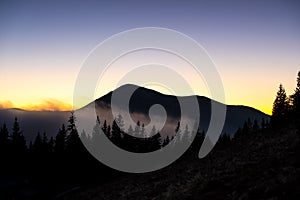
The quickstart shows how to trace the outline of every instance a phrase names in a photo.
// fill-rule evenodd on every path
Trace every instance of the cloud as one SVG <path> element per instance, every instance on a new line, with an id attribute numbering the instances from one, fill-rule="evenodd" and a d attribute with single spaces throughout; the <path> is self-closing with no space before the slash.
<path id="1" fill-rule="evenodd" d="M 14 108 L 14 104 L 10 101 L 0 101 L 0 109 Z"/>
<path id="2" fill-rule="evenodd" d="M 61 101 L 56 99 L 50 98 L 52 99 L 46 99 L 42 100 L 42 102 L 38 104 L 32 104 L 22 107 L 22 109 L 34 111 L 68 111 L 73 109 L 72 105 Z"/>

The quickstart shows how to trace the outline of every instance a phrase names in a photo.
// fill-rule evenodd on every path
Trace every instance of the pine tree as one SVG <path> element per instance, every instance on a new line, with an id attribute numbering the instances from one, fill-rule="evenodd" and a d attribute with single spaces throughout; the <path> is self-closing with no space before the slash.
<path id="1" fill-rule="evenodd" d="M 140 135 L 141 128 L 140 124 L 140 120 L 139 122 L 138 120 L 134 130 L 134 135 Z"/>
<path id="2" fill-rule="evenodd" d="M 295 117 L 296 117 L 300 118 L 300 72 L 299 70 L 297 80 L 297 84 L 296 88 L 294 92 L 291 96 L 292 108 L 294 111 L 296 115 Z"/>
<path id="3" fill-rule="evenodd" d="M 164 140 L 163 143 L 162 147 L 163 145 L 163 147 L 169 144 L 170 140 L 168 135 Z"/>
<path id="4" fill-rule="evenodd" d="M 279 86 L 279 91 L 278 89 L 277 95 L 273 104 L 272 117 L 274 118 L 281 117 L 285 116 L 288 112 L 289 108 L 289 103 L 285 90 L 282 85 L 281 83 Z"/>
<path id="5" fill-rule="evenodd" d="M 183 133 L 181 138 L 181 142 L 187 143 L 185 142 L 191 142 L 190 137 L 190 132 L 187 124 L 185 127 L 185 129 Z"/>
<path id="6" fill-rule="evenodd" d="M 235 131 L 234 138 L 240 137 L 243 133 L 242 129 L 241 128 L 240 126 L 236 132 Z"/>
<path id="7" fill-rule="evenodd" d="M 111 137 L 111 141 L 116 144 L 119 144 L 121 139 L 121 136 L 120 129 L 116 121 L 114 120 L 112 124 Z"/>
<path id="8" fill-rule="evenodd" d="M 59 153 L 57 154 L 61 154 L 63 153 L 65 149 L 65 145 L 66 135 L 67 134 L 66 129 L 64 124 L 62 124 L 62 126 L 57 135 L 56 135 L 54 148 L 54 152 Z"/>
<path id="9" fill-rule="evenodd" d="M 42 142 L 45 147 L 48 145 L 48 138 L 45 132 L 43 134 L 43 138 Z"/>
<path id="10" fill-rule="evenodd" d="M 130 135 L 133 135 L 134 130 L 133 129 L 131 125 L 130 125 L 127 132 L 129 136 Z"/>
<path id="11" fill-rule="evenodd" d="M 102 130 L 105 135 L 107 132 L 107 121 L 105 119 L 104 122 L 102 126 Z"/>
<path id="12" fill-rule="evenodd" d="M 177 126 L 175 130 L 175 133 L 178 134 L 180 134 L 181 130 L 180 129 L 180 121 L 179 123 L 178 121 Z"/>
<path id="13" fill-rule="evenodd" d="M 116 117 L 116 121 L 120 129 L 121 133 L 125 130 L 123 130 L 124 126 L 124 123 L 122 115 L 119 114 L 117 118 Z"/>
<path id="14" fill-rule="evenodd" d="M 178 143 L 180 142 L 182 135 L 181 136 L 181 131 L 180 126 L 181 126 L 179 121 L 178 120 L 177 125 L 175 129 L 175 136 L 176 137 L 172 136 L 172 141 L 174 138 L 174 143 L 173 144 L 174 146 Z"/>
<path id="15" fill-rule="evenodd" d="M 38 132 L 34 141 L 33 145 L 33 149 L 34 153 L 41 153 L 41 152 L 43 148 L 43 142 L 40 132 Z"/>
<path id="16" fill-rule="evenodd" d="M 146 137 L 145 128 L 144 123 L 143 123 L 141 128 L 140 133 L 143 137 Z"/>
<path id="17" fill-rule="evenodd" d="M 111 138 L 111 126 L 109 125 L 108 124 L 106 134 L 108 138 Z"/>
<path id="18" fill-rule="evenodd" d="M 126 133 L 128 134 L 123 134 L 122 144 L 122 148 L 129 151 L 134 151 L 138 150 L 136 148 L 136 144 L 134 143 L 136 138 L 132 136 L 134 131 L 131 125 L 130 125 Z"/>
<path id="19" fill-rule="evenodd" d="M 149 151 L 155 151 L 161 148 L 162 144 L 161 134 L 159 132 L 157 133 L 153 136 L 152 136 L 150 140 L 151 146 L 151 150 Z"/>
<path id="20" fill-rule="evenodd" d="M 4 123 L 2 127 L 0 129 L 0 157 L 1 157 L 5 156 L 6 158 L 7 152 L 9 152 L 10 151 L 9 146 L 10 143 L 9 138 L 9 134 L 6 124 Z"/>
<path id="21" fill-rule="evenodd" d="M 82 144 L 80 139 L 79 136 L 78 132 L 76 128 L 75 121 L 76 123 L 76 118 L 73 111 L 72 111 L 68 121 L 69 124 L 68 125 L 67 131 L 68 133 L 66 140 L 66 152 L 68 153 L 72 153 L 72 154 L 80 151 L 82 149 L 80 149 Z"/>
<path id="22" fill-rule="evenodd" d="M 100 139 L 101 141 L 100 137 L 101 131 L 100 121 L 100 117 L 99 119 L 98 115 L 95 123 L 95 126 L 93 127 L 92 138 L 93 144 L 97 146 L 99 143 L 100 145 Z"/>
<path id="23" fill-rule="evenodd" d="M 245 135 L 249 133 L 250 131 L 249 123 L 246 121 L 245 120 L 242 130 L 242 135 Z"/>
<path id="24" fill-rule="evenodd" d="M 3 147 L 6 147 L 8 145 L 9 141 L 9 134 L 6 124 L 4 123 L 2 127 L 0 129 L 0 148 L 4 150 L 5 149 L 7 149 Z"/>
<path id="25" fill-rule="evenodd" d="M 261 125 L 261 129 L 265 129 L 266 127 L 266 123 L 264 118 L 262 118 Z"/>
<path id="26" fill-rule="evenodd" d="M 22 131 L 21 131 L 17 117 L 16 117 L 13 125 L 12 136 L 12 144 L 13 152 L 20 155 L 20 154 L 24 154 L 26 151 L 27 150 L 25 138 L 23 135 Z"/>
<path id="27" fill-rule="evenodd" d="M 49 141 L 48 144 L 48 151 L 49 153 L 53 153 L 54 145 L 54 140 L 52 136 L 51 136 Z"/>
<path id="28" fill-rule="evenodd" d="M 153 136 L 157 133 L 155 126 L 153 126 L 151 130 L 150 135 Z"/>
<path id="29" fill-rule="evenodd" d="M 253 123 L 252 131 L 253 130 L 255 133 L 259 128 L 258 123 L 256 119 L 255 119 Z"/>

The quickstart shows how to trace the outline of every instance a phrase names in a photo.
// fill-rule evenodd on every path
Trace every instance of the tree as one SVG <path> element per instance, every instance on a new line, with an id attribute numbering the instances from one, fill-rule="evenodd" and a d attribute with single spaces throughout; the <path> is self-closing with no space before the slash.
<path id="1" fill-rule="evenodd" d="M 7 149 L 7 145 L 9 144 L 9 134 L 6 124 L 4 123 L 2 127 L 0 129 L 0 147 L 1 153 L 2 151 Z"/>
<path id="2" fill-rule="evenodd" d="M 185 129 L 183 133 L 181 138 L 181 142 L 185 143 L 188 142 L 190 143 L 191 142 L 190 138 L 191 140 L 190 136 L 190 132 L 187 124 L 185 127 Z"/>
<path id="3" fill-rule="evenodd" d="M 146 137 L 145 128 L 144 123 L 143 123 L 141 128 L 140 133 L 143 137 Z"/>
<path id="4" fill-rule="evenodd" d="M 43 133 L 43 138 L 42 142 L 44 146 L 47 146 L 48 144 L 48 138 L 46 134 L 46 132 Z"/>
<path id="5" fill-rule="evenodd" d="M 181 134 L 180 123 L 178 120 L 177 125 L 175 129 L 175 135 L 176 137 L 175 138 L 173 137 L 175 139 L 174 141 L 174 145 L 175 147 L 176 143 L 180 142 L 178 139 L 180 138 L 181 140 Z"/>
<path id="6" fill-rule="evenodd" d="M 117 115 L 119 116 L 113 121 L 112 125 L 111 136 L 111 140 L 114 144 L 119 145 L 121 144 L 122 134 L 123 130 L 122 129 L 124 125 L 124 123 L 121 115 Z"/>
<path id="7" fill-rule="evenodd" d="M 277 95 L 273 104 L 272 117 L 275 118 L 280 118 L 284 116 L 288 113 L 289 107 L 289 103 L 285 90 L 282 85 L 281 83 L 279 86 L 279 91 L 278 89 Z"/>
<path id="8" fill-rule="evenodd" d="M 296 117 L 299 117 L 300 115 L 300 72 L 299 70 L 297 80 L 297 84 L 296 88 L 294 92 L 291 96 L 292 108 L 295 112 L 296 113 Z"/>
<path id="9" fill-rule="evenodd" d="M 266 123 L 264 118 L 262 118 L 261 125 L 261 129 L 265 129 L 266 127 Z"/>
<path id="10" fill-rule="evenodd" d="M 136 151 L 136 147 L 135 140 L 137 138 L 133 137 L 133 135 L 134 131 L 131 125 L 130 125 L 127 131 L 127 133 L 123 134 L 122 145 L 121 149 L 122 147 L 125 150 L 132 151 Z"/>
<path id="11" fill-rule="evenodd" d="M 95 121 L 95 126 L 93 127 L 92 138 L 93 144 L 97 146 L 99 143 L 100 145 L 100 139 L 101 141 L 100 137 L 101 131 L 100 120 L 98 116 L 97 115 L 96 123 Z"/>
<path id="12" fill-rule="evenodd" d="M 258 123 L 256 118 L 253 123 L 252 131 L 253 130 L 255 133 L 259 128 Z"/>
<path id="13" fill-rule="evenodd" d="M 133 129 L 131 125 L 130 125 L 127 132 L 129 136 L 130 135 L 133 135 L 134 130 Z"/>
<path id="14" fill-rule="evenodd" d="M 162 147 L 163 145 L 163 147 L 169 144 L 170 140 L 168 135 L 163 141 Z"/>
<path id="15" fill-rule="evenodd" d="M 102 126 L 102 130 L 104 134 L 107 134 L 107 122 L 105 119 L 104 122 Z"/>
<path id="16" fill-rule="evenodd" d="M 109 124 L 107 127 L 106 134 L 108 138 L 111 138 L 111 126 Z"/>
<path id="17" fill-rule="evenodd" d="M 141 130 L 140 121 L 137 121 L 137 123 L 134 130 L 134 135 L 140 135 Z"/>
<path id="18" fill-rule="evenodd" d="M 121 132 L 125 131 L 123 130 L 124 124 L 124 123 L 122 115 L 119 114 L 117 118 L 116 117 L 116 121 L 119 127 Z"/>
<path id="19" fill-rule="evenodd" d="M 175 133 L 178 134 L 180 134 L 181 130 L 180 129 L 180 121 L 179 123 L 178 121 L 177 126 L 175 130 Z"/>
<path id="20" fill-rule="evenodd" d="M 161 134 L 156 130 L 155 126 L 153 126 L 151 131 L 150 133 L 151 137 L 147 138 L 148 144 L 148 148 L 145 149 L 147 150 L 145 151 L 150 152 L 160 149 L 162 145 L 161 142 L 162 144 Z"/>
<path id="21" fill-rule="evenodd" d="M 59 130 L 57 135 L 56 136 L 55 141 L 54 152 L 57 153 L 61 154 L 63 153 L 65 149 L 65 145 L 66 135 L 67 134 L 66 129 L 64 124 L 62 124 L 62 126 Z"/>
<path id="22" fill-rule="evenodd" d="M 9 134 L 6 124 L 4 123 L 2 127 L 0 129 L 0 157 L 3 158 L 1 157 L 5 157 L 9 154 L 6 154 L 10 151 L 9 146 L 10 143 L 9 138 Z"/>
<path id="23" fill-rule="evenodd" d="M 76 123 L 76 118 L 74 114 L 74 111 L 72 111 L 68 121 L 69 125 L 68 123 L 67 133 L 68 133 L 66 140 L 66 152 L 69 153 L 77 153 L 81 151 L 81 146 L 82 144 L 80 139 L 79 136 L 78 132 L 76 128 L 75 121 Z"/>
<path id="24" fill-rule="evenodd" d="M 51 136 L 47 146 L 48 146 L 48 149 L 49 153 L 53 153 L 54 144 L 54 140 L 52 136 Z"/>
<path id="25" fill-rule="evenodd" d="M 26 151 L 27 150 L 26 143 L 25 139 L 21 130 L 20 127 L 17 117 L 16 117 L 13 125 L 12 134 L 12 144 L 13 152 L 20 155 L 20 154 L 24 154 Z"/>
<path id="26" fill-rule="evenodd" d="M 38 132 L 35 138 L 33 145 L 33 149 L 34 153 L 41 153 L 41 152 L 43 148 L 43 142 L 40 132 Z"/>
<path id="27" fill-rule="evenodd" d="M 242 135 L 245 135 L 249 133 L 250 131 L 249 122 L 245 121 L 242 129 Z"/>
<path id="28" fill-rule="evenodd" d="M 150 135 L 153 136 L 157 133 L 155 126 L 153 126 L 151 130 Z"/>

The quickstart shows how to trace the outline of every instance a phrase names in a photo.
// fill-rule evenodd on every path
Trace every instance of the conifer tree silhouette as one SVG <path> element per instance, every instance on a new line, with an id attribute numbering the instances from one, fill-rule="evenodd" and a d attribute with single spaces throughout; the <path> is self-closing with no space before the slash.
<path id="1" fill-rule="evenodd" d="M 291 100 L 293 116 L 294 119 L 293 119 L 297 125 L 299 130 L 300 130 L 300 71 L 298 72 L 297 81 L 297 85 L 295 90 L 293 94 L 290 96 Z"/>
<path id="2" fill-rule="evenodd" d="M 7 127 L 5 123 L 3 123 L 2 127 L 0 129 L 0 155 L 7 153 L 6 151 L 8 150 L 8 146 L 10 141 L 9 140 L 9 133 Z"/>
<path id="3" fill-rule="evenodd" d="M 62 155 L 65 150 L 65 144 L 66 136 L 67 132 L 64 124 L 61 125 L 63 126 L 59 129 L 58 133 L 55 138 L 54 152 L 58 154 Z"/>
<path id="4" fill-rule="evenodd" d="M 121 115 L 117 115 L 119 116 L 114 120 L 112 124 L 111 137 L 111 141 L 118 146 L 122 145 L 121 144 L 122 135 L 123 129 L 122 129 L 124 125 L 124 122 Z"/>
<path id="5" fill-rule="evenodd" d="M 95 147 L 99 145 L 100 143 L 100 139 L 101 141 L 100 136 L 101 132 L 100 119 L 98 115 L 95 123 L 95 124 L 93 128 L 92 137 L 92 142 L 94 146 L 95 144 Z"/>
<path id="6" fill-rule="evenodd" d="M 275 100 L 274 100 L 272 112 L 271 123 L 273 127 L 279 126 L 286 121 L 286 118 L 290 109 L 289 100 L 286 94 L 285 90 L 282 85 L 281 83 L 279 86 L 279 87 Z"/>
<path id="7" fill-rule="evenodd" d="M 25 153 L 26 153 L 27 148 L 25 138 L 20 128 L 20 126 L 17 118 L 16 116 L 14 123 L 13 122 L 12 137 L 12 150 L 14 153 L 16 157 L 18 155 L 21 156 Z"/>
<path id="8" fill-rule="evenodd" d="M 279 86 L 279 91 L 278 89 L 277 95 L 273 104 L 272 116 L 275 117 L 279 116 L 283 116 L 288 113 L 287 112 L 289 108 L 288 99 L 285 90 L 282 85 L 281 83 Z"/>
<path id="9" fill-rule="evenodd" d="M 76 118 L 74 114 L 74 111 L 72 111 L 68 121 L 68 125 L 67 132 L 68 134 L 66 138 L 66 151 L 67 153 L 75 155 L 75 154 L 80 152 L 82 150 L 80 149 L 82 144 L 80 139 L 79 136 L 78 132 L 75 125 Z"/>

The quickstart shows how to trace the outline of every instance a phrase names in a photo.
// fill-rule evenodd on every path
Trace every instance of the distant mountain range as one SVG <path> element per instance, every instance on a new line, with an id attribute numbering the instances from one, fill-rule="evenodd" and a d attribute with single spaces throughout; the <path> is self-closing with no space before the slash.
<path id="1" fill-rule="evenodd" d="M 46 132 L 48 136 L 55 136 L 63 123 L 66 124 L 71 112 L 67 111 L 29 111 L 18 109 L 5 109 L 0 111 L 0 125 L 5 122 L 11 131 L 13 122 L 15 117 L 18 117 L 20 124 L 27 141 L 33 140 L 39 130 L 41 133 Z M 149 108 L 155 104 L 159 104 L 163 106 L 167 112 L 167 116 L 175 121 L 180 117 L 180 107 L 177 98 L 191 98 L 195 96 L 179 97 L 169 95 L 165 95 L 155 91 L 141 87 L 139 87 L 133 94 L 130 99 L 129 106 L 129 110 L 131 115 L 135 121 L 139 120 L 147 125 L 147 118 L 149 121 Z M 223 133 L 234 134 L 238 128 L 243 126 L 244 122 L 249 119 L 253 121 L 257 119 L 259 126 L 263 118 L 267 121 L 269 120 L 270 116 L 256 109 L 245 106 L 228 105 L 227 108 L 225 124 L 223 129 Z M 110 123 L 112 122 L 111 104 L 111 100 L 113 92 L 109 92 L 109 93 L 98 99 L 94 102 L 80 109 L 83 110 L 92 105 L 96 106 L 97 113 L 100 117 L 101 121 L 105 119 Z M 206 131 L 210 122 L 211 112 L 211 99 L 201 96 L 196 96 L 200 108 L 200 123 L 199 121 L 200 130 Z M 138 86 L 130 85 L 125 85 L 115 90 L 125 94 Z M 115 102 L 119 108 L 121 114 L 122 106 L 122 99 L 120 99 Z"/>

